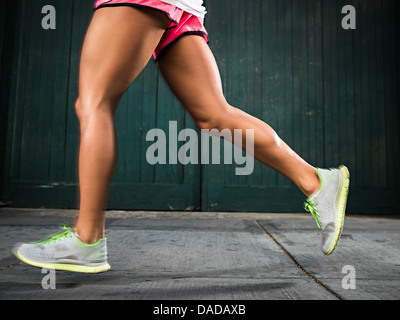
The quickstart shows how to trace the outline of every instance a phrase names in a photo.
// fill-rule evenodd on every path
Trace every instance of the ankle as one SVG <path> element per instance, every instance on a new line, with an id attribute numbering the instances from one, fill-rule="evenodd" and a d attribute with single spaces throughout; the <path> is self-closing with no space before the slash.
<path id="1" fill-rule="evenodd" d="M 94 230 L 92 231 L 78 228 L 76 225 L 74 229 L 75 234 L 83 243 L 88 244 L 93 244 L 97 242 L 99 240 L 103 238 L 104 238 L 104 231 L 96 231 Z"/>
<path id="2" fill-rule="evenodd" d="M 75 230 L 75 234 L 78 238 L 80 240 L 85 244 L 90 245 L 95 243 L 99 240 L 103 238 L 104 237 L 96 236 L 89 236 L 83 237 L 76 231 Z"/>
<path id="3" fill-rule="evenodd" d="M 307 198 L 310 198 L 321 189 L 321 182 L 318 173 L 317 169 L 314 168 L 312 174 L 310 174 L 308 178 L 303 181 L 300 189 Z"/>

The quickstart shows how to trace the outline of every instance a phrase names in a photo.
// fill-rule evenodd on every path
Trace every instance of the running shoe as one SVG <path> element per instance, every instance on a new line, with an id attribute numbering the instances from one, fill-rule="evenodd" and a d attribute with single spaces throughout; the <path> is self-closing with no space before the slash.
<path id="1" fill-rule="evenodd" d="M 305 202 L 304 207 L 306 211 L 310 212 L 316 221 L 317 225 L 322 231 L 322 250 L 326 256 L 327 255 L 331 254 L 335 248 L 342 232 L 344 222 L 350 179 L 350 174 L 346 166 L 340 166 L 339 168 L 331 169 L 317 169 L 321 184 L 321 188 Z"/>
<path id="2" fill-rule="evenodd" d="M 21 261 L 36 267 L 58 270 L 86 273 L 97 273 L 104 272 L 110 269 L 110 265 L 107 262 L 107 251 L 106 238 L 101 239 L 93 244 L 86 244 L 82 242 L 71 227 L 67 226 L 63 226 L 62 231 L 50 236 L 43 241 L 18 245 L 14 253 Z"/>

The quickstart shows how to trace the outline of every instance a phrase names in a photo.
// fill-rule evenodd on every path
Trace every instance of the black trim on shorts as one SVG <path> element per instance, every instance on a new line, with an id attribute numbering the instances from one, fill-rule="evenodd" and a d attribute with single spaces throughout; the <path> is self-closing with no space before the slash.
<path id="1" fill-rule="evenodd" d="M 167 49 L 178 40 L 184 36 L 191 35 L 204 35 L 208 37 L 208 33 L 201 31 L 188 31 L 183 33 L 173 41 L 163 48 L 159 54 L 158 54 L 156 59 L 154 59 L 156 63 L 158 61 L 163 54 L 166 49 Z M 209 42 L 210 41 L 206 41 L 207 45 Z M 203 39 L 205 40 L 204 37 Z"/>
<path id="2" fill-rule="evenodd" d="M 122 3 L 114 4 L 112 3 L 110 4 L 105 3 L 95 8 L 92 9 L 95 10 L 102 8 L 109 7 L 114 7 L 123 6 L 139 8 L 145 8 L 154 10 L 158 12 L 160 12 L 166 15 L 170 21 L 176 24 L 176 27 L 177 26 L 179 22 L 171 18 L 168 12 L 162 10 L 157 8 L 152 7 L 139 4 L 127 3 Z M 175 26 L 171 27 L 168 27 L 167 30 L 172 28 L 175 27 Z"/>

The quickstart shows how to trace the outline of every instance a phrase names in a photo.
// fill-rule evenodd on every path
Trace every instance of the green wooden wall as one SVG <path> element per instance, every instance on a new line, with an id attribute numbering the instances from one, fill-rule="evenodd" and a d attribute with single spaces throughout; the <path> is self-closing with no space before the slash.
<path id="1" fill-rule="evenodd" d="M 6 30 L 6 2 L 1 0 L 0 5 L 0 205 L 1 203 L 1 195 L 3 195 L 3 186 L 4 166 L 6 137 L 7 119 L 7 104 L 6 91 L 4 91 L 3 82 L 3 75 L 5 74 L 4 65 L 4 54 Z"/>
<path id="2" fill-rule="evenodd" d="M 77 146 L 79 141 L 77 120 L 73 107 L 77 96 L 77 75 L 81 45 L 91 15 L 93 1 L 36 0 L 34 1 L 18 1 L 17 40 L 14 49 L 13 70 L 9 120 L 6 164 L 7 168 L 5 201 L 12 205 L 27 206 L 46 206 L 75 207 L 77 199 L 76 170 Z M 181 210 L 200 207 L 199 183 L 200 183 L 199 167 L 175 165 L 171 166 L 153 166 L 146 163 L 145 153 L 150 144 L 145 139 L 147 131 L 155 127 L 167 130 L 169 120 L 179 120 L 179 127 L 189 127 L 193 125 L 170 93 L 157 71 L 155 64 L 151 63 L 124 97 L 116 116 L 117 127 L 120 145 L 118 166 L 110 196 L 110 206 L 115 208 L 138 209 Z M 57 16 L 56 30 L 43 30 L 41 24 L 42 17 L 41 8 L 50 4 L 56 8 Z"/>
<path id="3" fill-rule="evenodd" d="M 400 179 L 399 104 L 399 24 L 400 4 L 394 0 L 350 0 L 346 1 L 316 0 L 208 0 L 206 24 L 210 38 L 210 44 L 219 64 L 225 93 L 230 103 L 268 122 L 290 146 L 314 166 L 331 167 L 343 163 L 349 167 L 352 179 L 348 209 L 354 213 L 395 213 L 399 211 Z M 76 163 L 78 138 L 78 124 L 73 107 L 77 92 L 77 74 L 80 50 L 91 13 L 92 0 L 2 0 L 0 6 L 1 101 L 0 160 L 2 186 L 1 203 L 13 206 L 39 206 L 73 208 L 77 206 Z M 288 180 L 256 161 L 253 175 L 235 176 L 235 165 L 149 165 L 146 160 L 146 150 L 152 143 L 145 140 L 147 132 L 156 127 L 168 132 L 169 121 L 177 121 L 179 131 L 184 128 L 195 128 L 193 122 L 169 91 L 154 63 L 150 63 L 124 96 L 116 115 L 119 144 L 119 161 L 110 194 L 109 209 L 232 211 L 287 212 L 301 212 L 303 197 Z M 346 5 L 354 5 L 357 13 L 357 30 L 343 30 L 341 8 Z M 43 5 L 53 5 L 57 12 L 57 30 L 42 30 Z"/>
<path id="4" fill-rule="evenodd" d="M 399 38 L 399 2 L 390 0 L 374 1 L 261 0 L 247 1 L 245 6 L 242 1 L 208 1 L 208 29 L 211 33 L 211 44 L 221 68 L 225 92 L 231 103 L 264 120 L 274 127 L 282 138 L 310 163 L 322 167 L 332 167 L 344 162 L 349 168 L 352 176 L 349 203 L 349 212 L 398 212 L 400 202 L 398 181 L 400 172 L 399 144 Z M 286 179 L 273 171 L 258 164 L 255 174 L 248 177 L 236 177 L 228 167 L 218 176 L 219 168 L 205 167 L 206 177 L 203 181 L 206 186 L 209 203 L 214 204 L 214 208 L 228 208 L 238 210 L 296 211 L 302 196 Z M 341 10 L 344 5 L 352 5 L 356 8 L 357 30 L 344 30 L 341 25 L 342 15 Z"/>

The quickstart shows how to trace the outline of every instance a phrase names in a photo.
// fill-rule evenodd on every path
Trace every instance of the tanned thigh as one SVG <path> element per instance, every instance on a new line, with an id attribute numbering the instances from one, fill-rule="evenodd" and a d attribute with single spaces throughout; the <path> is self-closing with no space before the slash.
<path id="1" fill-rule="evenodd" d="M 119 99 L 133 81 L 145 67 L 170 22 L 165 15 L 155 10 L 120 6 L 122 7 L 106 7 L 96 10 L 93 16 L 85 38 L 82 50 L 79 74 L 79 99 L 86 105 L 98 106 L 102 102 L 108 102 L 115 107 Z"/>
<path id="2" fill-rule="evenodd" d="M 195 35 L 185 35 L 166 49 L 158 62 L 158 66 L 165 80 L 175 95 L 196 121 L 200 122 L 209 118 L 211 114 L 215 115 L 219 112 L 224 112 L 228 106 L 223 93 L 220 75 L 214 56 L 207 44 L 201 36 Z"/>

